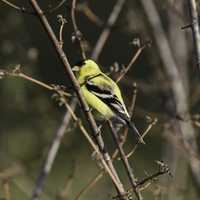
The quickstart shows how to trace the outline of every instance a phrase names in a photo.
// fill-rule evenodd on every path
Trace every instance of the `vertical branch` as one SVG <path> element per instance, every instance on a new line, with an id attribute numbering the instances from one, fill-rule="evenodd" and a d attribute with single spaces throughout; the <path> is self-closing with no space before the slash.
<path id="1" fill-rule="evenodd" d="M 36 0 L 29 0 L 31 4 L 42 24 L 47 33 L 47 34 L 55 49 L 62 63 L 65 68 L 68 75 L 72 83 L 72 85 L 78 97 L 83 111 L 91 128 L 92 133 L 95 140 L 102 154 L 104 159 L 115 177 L 116 178 L 118 183 L 117 186 L 117 190 L 121 198 L 122 197 L 124 196 L 125 192 L 124 188 L 118 177 L 111 160 L 109 155 L 105 148 L 101 133 L 98 128 L 89 108 L 84 98 L 80 89 L 80 87 L 73 73 L 67 57 L 66 56 L 62 48 L 60 48 L 59 42 L 56 37 L 53 30 L 50 25 L 45 15 L 39 6 Z"/>
<path id="2" fill-rule="evenodd" d="M 165 70 L 167 78 L 169 79 L 170 86 L 173 94 L 174 99 L 173 100 L 176 106 L 176 110 L 173 111 L 181 116 L 182 115 L 189 117 L 189 106 L 187 97 L 187 93 L 184 86 L 183 81 L 178 70 L 178 68 L 172 54 L 169 43 L 167 38 L 158 12 L 154 3 L 154 1 L 150 0 L 146 1 L 144 0 L 140 0 L 143 6 L 146 14 L 148 18 L 153 31 L 157 46 L 159 50 L 162 61 L 164 65 L 163 66 Z M 177 120 L 176 126 L 176 130 L 180 130 L 179 133 L 183 139 L 184 145 L 189 151 L 190 156 L 188 158 L 189 164 L 194 178 L 196 182 L 197 187 L 200 188 L 200 163 L 197 158 L 198 152 L 197 147 L 197 143 L 195 139 L 195 131 L 190 120 L 184 121 Z M 195 151 L 196 156 L 193 155 Z"/>
<path id="3" fill-rule="evenodd" d="M 59 38 L 60 46 L 62 49 L 64 44 L 63 37 L 63 32 L 64 26 L 67 21 L 66 20 L 62 15 L 58 15 L 58 17 L 57 15 L 58 21 L 60 23 Z"/>
<path id="4" fill-rule="evenodd" d="M 113 172 L 107 164 L 105 159 L 104 159 L 103 155 L 100 151 L 98 147 L 94 142 L 87 131 L 81 123 L 78 118 L 73 111 L 69 105 L 65 100 L 66 99 L 62 99 L 62 94 L 59 95 L 61 95 L 61 99 L 62 103 L 64 103 L 65 106 L 71 114 L 72 117 L 75 122 L 79 124 L 78 125 L 81 131 L 84 135 L 87 140 L 97 154 L 99 158 L 100 159 L 105 171 L 108 173 L 116 188 L 117 189 L 118 189 L 118 185 L 119 183 L 115 176 L 114 176 Z M 119 195 L 121 195 L 121 196 L 118 197 L 122 200 L 124 200 L 125 196 L 121 194 L 119 190 Z"/>
<path id="5" fill-rule="evenodd" d="M 161 197 L 167 200 L 174 199 L 184 199 L 179 193 L 180 189 L 187 188 L 189 171 L 188 170 L 188 162 L 182 157 L 184 157 L 181 151 L 177 149 L 177 145 L 173 139 L 177 138 L 172 136 L 172 133 L 180 133 L 180 129 L 177 125 L 177 119 L 170 119 L 164 126 L 163 133 L 165 140 L 164 145 L 162 148 L 162 160 L 169 164 L 171 173 L 173 174 L 173 181 L 167 176 L 163 176 L 161 179 L 161 185 L 168 187 L 165 192 L 161 192 Z M 189 45 L 187 41 L 186 32 L 181 31 L 177 27 L 177 25 L 185 23 L 186 17 L 184 9 L 185 7 L 183 1 L 177 1 L 173 3 L 179 12 L 179 14 L 170 10 L 172 9 L 167 9 L 168 23 L 168 29 L 166 33 L 168 37 L 172 53 L 177 66 L 179 70 L 180 76 L 185 89 L 186 95 L 188 96 L 190 85 L 189 77 L 188 75 L 191 68 L 188 67 L 188 62 L 191 57 L 190 52 Z M 174 100 L 168 97 L 165 101 L 165 106 L 168 111 L 173 110 Z M 164 80 L 160 79 L 161 84 L 164 84 Z M 182 17 L 178 17 L 180 13 Z"/>
<path id="6" fill-rule="evenodd" d="M 129 63 L 122 73 L 120 74 L 119 75 L 116 80 L 116 82 L 118 82 L 125 76 L 132 66 L 136 61 L 142 52 L 143 50 L 146 46 L 147 45 L 142 45 L 144 46 L 139 47 L 137 51 L 131 59 Z"/>
<path id="7" fill-rule="evenodd" d="M 83 41 L 81 40 L 83 40 L 83 36 L 81 32 L 78 28 L 76 21 L 75 13 L 76 9 L 76 0 L 72 0 L 71 16 L 73 26 L 74 30 L 75 38 L 79 43 L 80 48 L 82 57 L 82 59 L 84 59 L 85 61 L 86 57 L 84 47 Z"/>
<path id="8" fill-rule="evenodd" d="M 55 159 L 56 154 L 60 144 L 62 138 L 64 133 L 63 125 L 65 120 L 65 117 L 68 116 L 68 120 L 70 120 L 71 114 L 70 112 L 67 112 L 59 129 L 60 130 L 62 130 L 62 133 L 58 131 L 55 137 L 54 138 L 49 150 L 47 157 L 44 163 L 40 174 L 37 181 L 33 196 L 39 196 L 43 188 L 44 182 L 51 169 L 51 167 Z M 71 15 L 72 19 L 73 27 L 74 28 L 75 36 L 79 43 L 82 55 L 82 58 L 85 59 L 85 54 L 82 41 L 82 35 L 77 25 L 75 16 L 76 4 L 76 0 L 74 0 L 72 3 Z M 64 24 L 65 22 L 63 17 L 61 15 L 62 20 L 60 20 L 61 24 L 59 35 L 59 42 L 61 49 L 63 44 L 63 39 L 62 35 Z M 50 156 L 51 158 L 51 166 L 49 163 Z M 54 149 L 54 154 L 50 153 L 53 151 L 50 149 Z M 72 109 L 76 107 L 77 106 L 72 106 Z M 53 142 L 57 140 L 57 144 Z M 46 171 L 47 167 L 48 165 L 48 171 Z M 75 99 L 72 100 L 75 102 Z M 67 127 L 66 125 L 65 129 Z"/>
<path id="9" fill-rule="evenodd" d="M 80 200 L 83 195 L 88 191 L 102 178 L 106 171 L 102 169 L 99 173 L 94 176 L 94 178 L 92 178 L 90 182 L 81 190 L 75 198 L 74 200 Z M 135 105 L 137 93 L 137 86 L 135 82 L 133 85 L 133 94 L 131 104 L 129 109 L 129 113 L 131 117 L 132 117 Z M 127 126 L 122 134 L 123 136 L 120 142 L 120 145 L 123 146 L 127 138 L 128 130 Z M 116 159 L 119 152 L 118 148 L 117 148 L 112 155 L 112 160 Z"/>
<path id="10" fill-rule="evenodd" d="M 133 170 L 130 165 L 125 153 L 123 149 L 122 144 L 120 144 L 119 136 L 118 135 L 111 121 L 108 121 L 108 124 L 111 131 L 111 133 L 115 142 L 116 146 L 118 149 L 122 160 L 127 174 L 132 187 L 138 200 L 139 200 L 143 199 L 139 191 L 137 191 L 136 184 L 137 186 L 136 181 L 136 179 L 133 173 Z"/>
<path id="11" fill-rule="evenodd" d="M 116 22 L 123 7 L 125 3 L 125 0 L 118 0 L 114 7 L 112 12 L 108 19 L 105 29 L 102 32 L 100 36 L 92 53 L 91 58 L 95 60 L 98 58 L 105 44 L 105 43 L 109 36 L 112 28 L 113 26 Z"/>
<path id="12" fill-rule="evenodd" d="M 200 69 L 200 34 L 198 14 L 197 9 L 196 0 L 188 0 L 189 9 L 190 13 L 191 21 L 191 25 L 193 38 L 195 49 L 196 59 L 196 63 L 198 67 L 199 71 Z"/>
<path id="13" fill-rule="evenodd" d="M 50 145 L 48 153 L 45 160 L 41 171 L 36 182 L 36 186 L 34 189 L 32 196 L 32 200 L 34 200 L 38 199 L 40 194 L 41 194 L 44 184 L 44 182 L 50 171 L 52 167 L 54 161 L 57 154 L 58 149 L 60 145 L 61 141 L 68 126 L 70 122 L 71 118 L 71 114 L 70 112 L 66 112 L 66 114 L 65 114 L 61 125 L 57 131 L 56 131 L 53 141 L 52 139 L 52 144 Z M 72 109 L 74 109 L 77 103 L 77 100 L 75 99 L 74 98 L 70 105 Z"/>
<path id="14" fill-rule="evenodd" d="M 5 198 L 5 200 L 11 200 L 10 186 L 9 180 L 3 180 L 3 186 Z"/>
<path id="15" fill-rule="evenodd" d="M 149 123 L 147 127 L 143 133 L 141 135 L 142 139 L 147 135 L 152 128 L 157 122 L 157 118 L 151 119 L 150 117 L 149 119 Z M 137 142 L 133 148 L 126 156 L 128 158 L 134 154 L 139 145 L 139 144 L 138 140 Z"/>

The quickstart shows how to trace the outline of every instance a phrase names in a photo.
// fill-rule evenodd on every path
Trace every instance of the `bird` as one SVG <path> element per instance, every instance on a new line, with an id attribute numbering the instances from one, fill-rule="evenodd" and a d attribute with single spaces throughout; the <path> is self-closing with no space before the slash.
<path id="1" fill-rule="evenodd" d="M 72 70 L 74 72 L 80 86 L 81 91 L 87 103 L 91 109 L 95 112 L 98 119 L 107 120 L 111 120 L 116 121 L 121 124 L 126 125 L 131 129 L 134 135 L 139 143 L 144 143 L 143 139 L 135 125 L 131 120 L 130 116 L 128 112 L 122 97 L 121 91 L 116 82 L 112 80 L 109 76 L 102 72 L 99 66 L 96 62 L 91 59 L 82 60 L 75 64 Z"/>

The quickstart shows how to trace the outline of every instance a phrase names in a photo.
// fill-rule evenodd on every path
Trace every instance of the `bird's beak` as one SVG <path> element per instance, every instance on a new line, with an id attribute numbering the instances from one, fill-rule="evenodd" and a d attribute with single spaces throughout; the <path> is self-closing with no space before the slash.
<path id="1" fill-rule="evenodd" d="M 77 66 L 74 66 L 72 69 L 73 72 L 77 72 L 81 69 Z"/>

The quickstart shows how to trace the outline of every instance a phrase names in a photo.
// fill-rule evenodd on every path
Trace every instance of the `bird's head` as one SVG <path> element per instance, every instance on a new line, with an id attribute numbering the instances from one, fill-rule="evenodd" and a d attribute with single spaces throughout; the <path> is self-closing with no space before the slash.
<path id="1" fill-rule="evenodd" d="M 78 79 L 80 77 L 85 78 L 83 77 L 93 76 L 101 72 L 101 71 L 98 65 L 92 60 L 90 59 L 85 60 L 81 61 L 76 64 L 75 65 L 72 69 L 75 73 Z"/>

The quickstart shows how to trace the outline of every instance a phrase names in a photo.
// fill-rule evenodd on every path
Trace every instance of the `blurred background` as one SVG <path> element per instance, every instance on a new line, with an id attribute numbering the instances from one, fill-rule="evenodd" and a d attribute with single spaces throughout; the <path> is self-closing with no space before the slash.
<path id="1" fill-rule="evenodd" d="M 157 118 L 158 121 L 145 138 L 146 145 L 140 146 L 130 160 L 138 179 L 144 178 L 148 174 L 154 173 L 157 169 L 156 160 L 162 160 L 170 167 L 173 177 L 165 175 L 146 189 L 143 193 L 144 199 L 161 199 L 180 200 L 185 199 L 196 200 L 200 198 L 200 185 L 194 171 L 200 170 L 198 151 L 200 126 L 198 122 L 200 109 L 199 71 L 196 65 L 192 33 L 190 29 L 181 30 L 181 27 L 190 23 L 189 8 L 186 1 L 174 0 L 150 0 L 146 1 L 127 0 L 99 57 L 98 62 L 105 72 L 111 73 L 114 79 L 117 72 L 111 71 L 117 62 L 120 69 L 128 64 L 139 47 L 132 43 L 151 41 L 151 47 L 145 48 L 126 76 L 120 82 L 126 104 L 130 106 L 133 89 L 133 82 L 137 83 L 138 89 L 136 105 L 134 112 L 134 120 L 139 130 L 143 132 L 148 125 L 146 117 Z M 52 97 L 52 92 L 17 77 L 5 77 L 0 80 L 0 195 L 0 199 L 4 199 L 6 190 L 5 179 L 8 180 L 11 199 L 30 199 L 31 194 L 53 136 L 60 126 L 66 110 L 58 105 Z M 0 68 L 9 70 L 19 64 L 23 72 L 34 78 L 49 84 L 59 84 L 70 88 L 71 84 L 57 55 L 37 17 L 29 14 L 23 13 L 9 7 L 0 0 Z M 45 188 L 41 199 L 74 199 L 81 190 L 98 172 L 99 168 L 92 156 L 92 149 L 72 120 L 63 139 L 51 171 L 45 183 Z M 112 0 L 108 1 L 88 1 L 78 1 L 77 23 L 87 43 L 87 55 L 90 56 L 98 38 L 101 33 L 112 10 L 117 1 Z M 69 60 L 72 65 L 80 60 L 80 51 L 77 45 L 72 42 L 73 29 L 70 14 L 71 1 L 67 1 L 63 6 L 47 16 L 58 37 L 60 24 L 58 22 L 57 15 L 62 15 L 67 21 L 64 28 L 64 49 Z M 98 183 L 82 196 L 83 200 L 97 199 L 111 199 L 115 191 L 108 176 L 104 176 Z M 121 162 L 115 160 L 116 167 L 125 186 L 129 184 Z M 110 152 L 114 151 L 114 146 L 111 135 L 105 130 L 103 136 Z M 185 145 L 185 138 L 191 139 L 191 143 L 194 148 L 197 165 L 193 165 L 190 146 Z M 40 4 L 45 10 L 56 6 L 60 1 L 48 0 Z M 129 152 L 133 147 L 133 138 L 130 133 L 124 151 Z M 31 11 L 31 6 L 25 1 L 11 1 Z M 87 125 L 79 107 L 75 110 Z M 93 20 L 89 11 L 96 15 L 97 21 Z M 182 86 L 175 90 L 176 83 Z M 190 120 L 189 114 L 193 117 Z"/>

